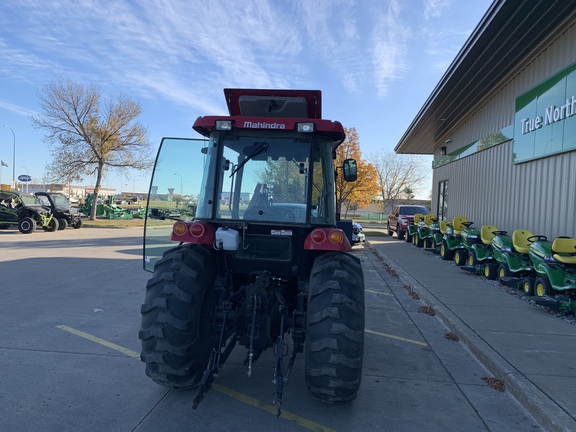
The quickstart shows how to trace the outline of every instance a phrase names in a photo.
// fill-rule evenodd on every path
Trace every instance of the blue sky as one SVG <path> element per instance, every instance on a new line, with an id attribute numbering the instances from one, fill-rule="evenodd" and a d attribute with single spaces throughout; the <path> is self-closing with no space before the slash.
<path id="1" fill-rule="evenodd" d="M 198 137 L 191 127 L 197 116 L 227 113 L 222 90 L 227 87 L 316 89 L 323 91 L 323 117 L 357 129 L 364 157 L 375 151 L 393 151 L 394 147 L 445 71 L 491 4 L 489 0 L 224 0 L 3 0 L 0 9 L 0 158 L 10 166 L 3 167 L 1 182 L 9 184 L 12 179 L 13 139 L 11 127 L 16 138 L 16 176 L 27 173 L 35 179 L 41 179 L 51 156 L 42 132 L 32 127 L 28 116 L 39 112 L 37 91 L 50 82 L 69 79 L 84 85 L 97 84 L 104 95 L 125 95 L 141 104 L 144 112 L 139 121 L 146 126 L 155 149 L 163 136 Z M 123 177 L 109 173 L 103 186 L 130 191 L 147 191 L 149 176 L 133 171 Z M 428 182 L 416 195 L 428 198 L 431 186 Z"/>

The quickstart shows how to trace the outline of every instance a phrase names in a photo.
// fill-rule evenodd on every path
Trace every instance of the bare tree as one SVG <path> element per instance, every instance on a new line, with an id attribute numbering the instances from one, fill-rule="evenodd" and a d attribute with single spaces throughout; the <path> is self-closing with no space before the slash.
<path id="1" fill-rule="evenodd" d="M 51 165 L 52 177 L 59 180 L 81 180 L 86 176 L 95 175 L 96 179 L 94 187 L 94 204 L 99 194 L 102 182 L 108 170 L 123 170 L 129 168 L 141 170 L 151 167 L 152 161 L 150 156 L 151 146 L 146 128 L 134 120 L 142 113 L 140 105 L 124 96 L 112 97 L 102 103 L 101 90 L 94 86 L 83 86 L 71 81 L 59 82 L 48 85 L 38 93 L 41 113 L 31 117 L 32 124 L 37 128 L 46 130 L 45 140 L 52 145 L 53 160 Z M 94 219 L 97 206 L 93 204 L 90 219 Z"/>
<path id="2" fill-rule="evenodd" d="M 377 174 L 377 180 L 384 203 L 384 209 L 409 191 L 411 195 L 418 189 L 421 182 L 425 180 L 427 176 L 427 172 L 430 168 L 425 165 L 425 161 L 416 155 L 403 155 L 390 152 L 375 152 L 370 155 L 369 159 L 372 165 L 376 168 Z"/>

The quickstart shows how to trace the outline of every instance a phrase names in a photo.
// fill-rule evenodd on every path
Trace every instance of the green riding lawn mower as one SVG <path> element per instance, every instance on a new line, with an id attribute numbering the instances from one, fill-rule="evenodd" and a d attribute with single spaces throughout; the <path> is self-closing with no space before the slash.
<path id="1" fill-rule="evenodd" d="M 447 226 L 440 245 L 439 250 L 440 256 L 442 260 L 452 260 L 457 250 L 465 249 L 462 243 L 461 234 L 465 227 L 462 223 L 467 222 L 467 218 L 463 216 L 458 216 L 453 218 L 452 223 Z"/>
<path id="2" fill-rule="evenodd" d="M 531 295 L 530 279 L 525 279 L 533 273 L 533 267 L 528 254 L 529 248 L 531 243 L 527 240 L 534 234 L 526 229 L 518 229 L 513 232 L 511 237 L 504 231 L 494 231 L 495 236 L 492 240 L 492 249 L 494 256 L 494 261 L 486 264 L 484 273 L 487 279 L 493 280 L 497 278 L 501 284 L 506 285 L 511 287 L 522 288 L 527 295 Z"/>
<path id="3" fill-rule="evenodd" d="M 506 231 L 501 231 L 492 226 L 484 225 L 480 231 L 481 242 L 473 243 L 474 233 L 469 223 L 465 222 L 466 228 L 459 234 L 466 253 L 458 249 L 456 254 L 468 253 L 468 265 L 461 268 L 476 274 L 483 274 L 489 280 L 498 279 L 501 284 L 522 290 L 526 296 L 535 296 L 537 304 L 568 313 L 576 313 L 576 239 L 569 237 L 557 237 L 552 243 L 544 235 L 535 235 L 527 229 L 516 229 L 510 237 Z M 492 237 L 489 248 L 487 246 L 490 233 Z"/>
<path id="4" fill-rule="evenodd" d="M 437 224 L 437 219 L 435 215 L 431 214 L 428 214 L 423 217 L 423 220 L 418 224 L 416 233 L 412 238 L 412 242 L 416 247 L 421 248 L 429 248 L 432 244 L 432 239 L 433 229 L 435 228 L 435 224 Z"/>
<path id="5" fill-rule="evenodd" d="M 409 221 L 405 236 L 405 241 L 408 243 L 414 243 L 412 239 L 416 236 L 419 227 L 424 225 L 424 214 L 420 213 L 416 213 L 411 221 Z"/>
<path id="6" fill-rule="evenodd" d="M 534 270 L 535 279 L 531 276 L 526 277 L 523 285 L 525 293 L 536 295 L 536 303 L 566 312 L 576 313 L 576 239 L 569 237 L 556 237 L 552 243 L 543 235 L 535 235 L 527 238 L 531 243 L 528 253 Z"/>
<path id="7" fill-rule="evenodd" d="M 494 257 L 491 244 L 496 233 L 502 233 L 494 225 L 483 225 L 479 230 L 472 226 L 473 222 L 462 222 L 465 227 L 461 234 L 462 243 L 465 248 L 457 251 L 454 258 L 457 265 L 461 265 L 463 270 L 478 274 L 484 274 L 488 263 L 494 262 Z"/>

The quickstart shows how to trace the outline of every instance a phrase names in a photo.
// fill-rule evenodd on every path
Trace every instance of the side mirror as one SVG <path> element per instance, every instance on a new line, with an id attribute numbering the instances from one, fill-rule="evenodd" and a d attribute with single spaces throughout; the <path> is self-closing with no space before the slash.
<path id="1" fill-rule="evenodd" d="M 343 164 L 344 180 L 348 182 L 351 182 L 356 181 L 357 177 L 357 165 L 356 160 L 352 159 L 346 159 Z"/>

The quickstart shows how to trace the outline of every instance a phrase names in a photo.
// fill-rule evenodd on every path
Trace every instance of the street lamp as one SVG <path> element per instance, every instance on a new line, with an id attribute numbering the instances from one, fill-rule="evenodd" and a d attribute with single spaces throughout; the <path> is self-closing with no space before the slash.
<path id="1" fill-rule="evenodd" d="M 15 190 L 15 184 L 16 186 L 15 178 L 16 180 L 15 173 L 15 148 L 16 150 L 15 143 L 15 134 L 12 128 L 6 125 L 2 126 L 9 129 L 10 129 L 12 133 L 13 137 L 13 165 L 12 163 L 13 169 L 13 174 L 12 185 L 12 189 Z"/>
<path id="2" fill-rule="evenodd" d="M 27 176 L 29 177 L 29 175 L 28 168 L 24 166 L 21 167 L 25 169 L 26 169 Z M 28 185 L 29 181 L 26 181 L 26 193 L 28 193 Z"/>
<path id="3" fill-rule="evenodd" d="M 178 176 L 179 176 L 181 181 L 180 182 L 181 187 L 180 191 L 180 195 L 183 196 L 183 182 L 182 175 L 176 173 L 173 175 Z"/>

